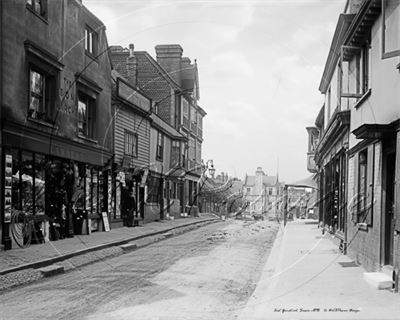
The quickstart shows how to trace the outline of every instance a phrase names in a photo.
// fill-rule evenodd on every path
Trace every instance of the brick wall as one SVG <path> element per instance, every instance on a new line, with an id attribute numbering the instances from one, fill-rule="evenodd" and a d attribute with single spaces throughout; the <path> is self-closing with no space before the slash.
<path id="1" fill-rule="evenodd" d="M 146 54 L 142 53 L 136 53 L 137 63 L 137 84 L 140 89 L 158 105 L 158 116 L 166 122 L 172 125 L 174 120 L 171 116 L 171 111 L 174 107 L 174 91 L 171 85 L 157 69 Z"/>
<path id="2" fill-rule="evenodd" d="M 377 271 L 380 269 L 381 235 L 381 218 L 382 210 L 381 206 L 382 200 L 382 144 L 379 142 L 374 144 L 370 144 L 367 148 L 373 149 L 374 155 L 374 174 L 373 179 L 374 183 L 373 192 L 373 200 L 372 225 L 367 227 L 366 230 L 359 227 L 353 219 L 353 210 L 356 210 L 356 201 L 358 174 L 358 153 L 354 154 L 349 160 L 348 183 L 348 202 L 349 206 L 347 224 L 348 255 L 357 262 L 362 264 L 365 269 L 369 271 Z"/>

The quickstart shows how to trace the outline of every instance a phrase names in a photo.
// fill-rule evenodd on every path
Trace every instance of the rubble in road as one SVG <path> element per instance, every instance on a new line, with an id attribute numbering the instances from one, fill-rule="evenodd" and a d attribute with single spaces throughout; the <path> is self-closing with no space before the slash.
<path id="1" fill-rule="evenodd" d="M 247 220 L 235 219 L 230 221 L 237 225 L 242 225 L 243 228 L 246 229 L 245 231 L 241 230 L 227 230 L 216 232 L 207 237 L 207 240 L 211 242 L 219 241 L 223 241 L 228 239 L 239 235 L 244 233 L 248 235 L 255 235 L 256 233 L 269 230 L 274 222 L 262 220 Z"/>

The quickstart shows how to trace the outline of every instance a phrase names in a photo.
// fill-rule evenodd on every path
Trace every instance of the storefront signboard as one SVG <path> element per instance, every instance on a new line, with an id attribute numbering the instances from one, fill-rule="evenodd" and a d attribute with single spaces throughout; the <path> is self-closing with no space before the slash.
<path id="1" fill-rule="evenodd" d="M 104 231 L 106 231 L 106 232 L 110 231 L 110 227 L 108 218 L 107 214 L 108 213 L 103 211 L 102 214 L 103 223 L 104 227 Z"/>

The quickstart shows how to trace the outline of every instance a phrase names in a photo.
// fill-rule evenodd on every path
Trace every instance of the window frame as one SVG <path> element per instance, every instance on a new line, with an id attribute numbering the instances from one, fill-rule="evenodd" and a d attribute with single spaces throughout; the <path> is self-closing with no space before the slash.
<path id="1" fill-rule="evenodd" d="M 395 57 L 400 56 L 400 48 L 390 51 L 386 52 L 386 29 L 387 31 L 386 22 L 386 7 L 385 5 L 387 0 L 381 0 L 381 40 L 382 38 L 381 45 L 381 57 L 382 59 L 386 59 Z M 400 32 L 399 35 L 400 37 Z"/>
<path id="2" fill-rule="evenodd" d="M 28 63 L 28 69 L 27 73 L 28 83 L 27 115 L 27 118 L 31 120 L 47 122 L 48 123 L 52 123 L 52 110 L 51 105 L 55 106 L 56 102 L 56 96 L 55 92 L 57 87 L 57 77 L 54 73 L 45 71 L 42 65 L 30 60 Z M 33 93 L 32 86 L 32 73 L 34 72 L 40 75 L 42 79 L 42 94 Z M 33 95 L 36 99 L 37 98 L 41 97 L 41 103 L 38 110 L 32 111 L 37 113 L 37 116 L 32 116 L 31 111 L 31 99 Z"/>
<path id="3" fill-rule="evenodd" d="M 138 134 L 133 132 L 126 129 L 124 131 L 124 155 L 130 156 L 134 158 L 137 158 L 138 156 Z M 132 147 L 131 153 L 130 154 L 128 149 L 127 151 L 128 142 L 127 139 L 130 135 L 133 138 L 131 147 Z"/>
<path id="4" fill-rule="evenodd" d="M 78 136 L 91 139 L 95 139 L 96 135 L 96 131 L 95 122 L 96 118 L 97 100 L 97 96 L 90 95 L 86 91 L 79 87 L 77 90 L 77 132 Z M 85 132 L 81 132 L 79 126 L 79 103 L 84 100 L 82 97 L 86 98 L 86 106 L 87 106 L 85 118 L 87 125 Z"/>
<path id="5" fill-rule="evenodd" d="M 171 168 L 182 165 L 181 164 L 181 142 L 177 140 L 171 140 L 171 165 L 170 163 Z M 175 159 L 176 155 L 177 155 L 177 159 Z"/>
<path id="6" fill-rule="evenodd" d="M 371 159 L 368 159 L 368 149 L 363 149 L 365 150 L 360 151 L 358 155 L 358 165 L 357 188 L 357 223 L 363 223 L 367 213 L 368 207 L 368 202 L 367 204 L 368 196 L 368 161 Z M 366 157 L 362 162 L 361 157 Z M 363 177 L 361 170 L 363 167 Z M 361 187 L 363 188 L 361 191 Z"/>
<path id="7" fill-rule="evenodd" d="M 47 22 L 48 15 L 47 17 L 47 11 L 48 5 L 47 0 L 26 0 L 26 8 L 33 13 L 46 22 Z M 37 6 L 39 3 L 40 7 L 38 10 Z"/>
<path id="8" fill-rule="evenodd" d="M 363 45 L 358 47 L 350 46 L 341 46 L 340 67 L 339 69 L 340 73 L 339 75 L 340 79 L 340 98 L 354 98 L 359 99 L 368 93 L 371 89 L 371 81 L 370 77 L 371 69 L 371 40 L 370 42 L 371 34 Z M 343 70 L 344 62 L 347 62 L 347 67 L 350 71 L 350 63 L 353 58 L 355 61 L 355 87 L 354 92 L 343 92 L 343 78 L 344 74 Z M 345 58 L 345 52 L 346 50 L 350 52 L 351 56 Z M 347 80 L 349 84 L 349 75 Z"/>
<path id="9" fill-rule="evenodd" d="M 157 131 L 157 136 L 156 153 L 156 159 L 160 161 L 164 160 L 163 159 L 164 153 L 164 135 L 159 131 Z"/>
<path id="10" fill-rule="evenodd" d="M 200 112 L 197 112 L 197 124 L 198 136 L 201 137 L 202 137 L 203 129 L 203 118 Z"/>
<path id="11" fill-rule="evenodd" d="M 98 37 L 97 32 L 93 28 L 88 25 L 85 25 L 84 34 L 84 41 L 85 53 L 93 58 L 96 57 L 98 50 Z"/>
<path id="12" fill-rule="evenodd" d="M 182 126 L 187 129 L 190 130 L 190 103 L 184 98 L 180 101 L 182 101 Z"/>

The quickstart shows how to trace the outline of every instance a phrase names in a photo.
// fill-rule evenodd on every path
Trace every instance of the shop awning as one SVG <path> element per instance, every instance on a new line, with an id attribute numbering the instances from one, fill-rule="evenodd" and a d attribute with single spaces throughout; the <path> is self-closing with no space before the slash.
<path id="1" fill-rule="evenodd" d="M 351 132 L 356 136 L 357 139 L 378 139 L 386 137 L 392 135 L 394 135 L 397 129 L 400 125 L 400 121 L 396 121 L 389 124 L 364 124 Z"/>
<path id="2" fill-rule="evenodd" d="M 308 177 L 301 180 L 299 180 L 289 184 L 285 184 L 286 186 L 291 187 L 304 188 L 308 188 L 317 189 L 318 187 L 316 182 L 314 179 L 314 175 L 312 175 Z"/>

